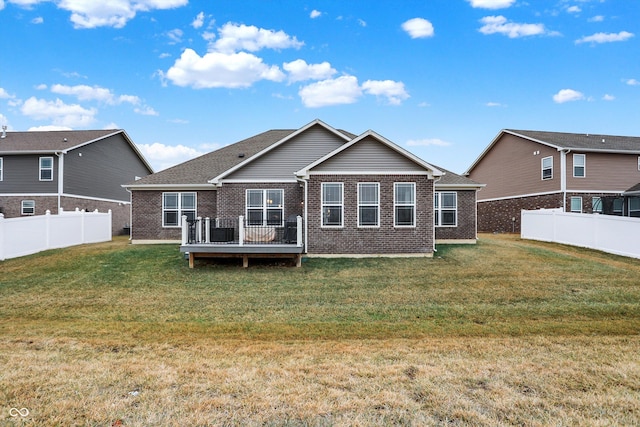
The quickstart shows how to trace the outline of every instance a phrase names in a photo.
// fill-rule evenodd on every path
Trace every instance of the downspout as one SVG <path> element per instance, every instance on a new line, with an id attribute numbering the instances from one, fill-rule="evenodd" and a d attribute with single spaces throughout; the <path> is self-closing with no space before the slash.
<path id="1" fill-rule="evenodd" d="M 562 207 L 564 212 L 566 212 L 567 185 L 566 181 L 567 177 L 566 170 L 566 155 L 571 152 L 571 149 L 560 149 L 560 165 L 561 171 L 560 169 L 561 177 L 561 192 L 563 199 Z"/>
<path id="2" fill-rule="evenodd" d="M 55 154 L 58 158 L 58 179 L 57 202 L 57 214 L 60 214 L 61 206 L 61 196 L 64 191 L 64 152 L 55 152 Z"/>
<path id="3" fill-rule="evenodd" d="M 130 209 L 129 224 L 129 241 L 132 241 L 133 226 L 132 222 L 133 217 L 132 216 L 132 211 L 133 203 L 132 196 L 132 192 L 129 188 L 125 188 L 126 191 L 130 194 L 129 198 L 130 202 L 130 206 L 129 211 Z"/>
<path id="4" fill-rule="evenodd" d="M 296 178 L 297 181 L 304 183 L 304 199 L 303 203 L 304 203 L 303 215 L 304 225 L 304 248 L 305 254 L 308 250 L 308 180 L 299 178 Z"/>
<path id="5" fill-rule="evenodd" d="M 434 217 L 432 222 L 433 238 L 433 252 L 435 253 L 437 252 L 436 243 L 436 234 L 435 219 Z M 433 198 L 435 198 L 435 185 L 441 178 L 441 176 L 438 177 L 433 179 Z M 431 207 L 432 211 L 435 216 L 434 205 L 434 200 L 432 200 Z"/>

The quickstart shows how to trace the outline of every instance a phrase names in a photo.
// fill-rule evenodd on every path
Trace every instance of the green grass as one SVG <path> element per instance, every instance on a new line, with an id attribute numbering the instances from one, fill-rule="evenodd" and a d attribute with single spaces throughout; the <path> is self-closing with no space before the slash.
<path id="1" fill-rule="evenodd" d="M 434 258 L 305 259 L 300 269 L 271 262 L 252 262 L 247 270 L 235 261 L 213 262 L 198 261 L 192 270 L 175 245 L 146 246 L 130 245 L 124 240 L 51 251 L 0 263 L 0 425 L 46 425 L 146 426 L 219 425 L 240 426 L 499 425 L 635 425 L 640 418 L 640 261 L 573 247 L 521 240 L 513 235 L 486 235 L 474 246 L 440 246 Z M 8 414 L 11 407 L 29 409 L 30 416 L 19 419 Z"/>

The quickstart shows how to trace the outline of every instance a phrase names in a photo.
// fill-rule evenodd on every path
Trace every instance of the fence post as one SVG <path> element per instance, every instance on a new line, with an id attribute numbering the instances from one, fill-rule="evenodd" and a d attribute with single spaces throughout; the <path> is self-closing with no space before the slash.
<path id="1" fill-rule="evenodd" d="M 196 220 L 197 227 L 196 230 L 196 237 L 197 243 L 201 243 L 202 241 L 202 217 L 197 217 Z"/>
<path id="2" fill-rule="evenodd" d="M 108 211 L 108 226 L 109 232 L 108 236 L 112 239 L 113 233 L 112 215 L 112 211 L 110 208 Z"/>
<path id="3" fill-rule="evenodd" d="M 303 234 L 302 223 L 302 217 L 298 215 L 296 219 L 297 221 L 297 237 L 296 235 L 297 241 L 297 247 L 302 247 L 302 238 Z"/>
<path id="4" fill-rule="evenodd" d="M 211 218 L 207 217 L 205 219 L 205 243 L 210 243 L 210 219 Z"/>
<path id="5" fill-rule="evenodd" d="M 244 218 L 241 214 L 241 216 L 239 216 L 239 246 L 243 246 L 244 242 Z"/>
<path id="6" fill-rule="evenodd" d="M 4 233 L 5 221 L 4 214 L 0 212 L 0 261 L 2 261 L 5 259 L 4 254 L 4 246 L 5 248 L 4 239 Z"/>
<path id="7" fill-rule="evenodd" d="M 186 245 L 188 242 L 188 231 L 187 216 L 183 214 L 182 219 L 182 245 Z"/>
<path id="8" fill-rule="evenodd" d="M 50 240 L 51 228 L 50 226 L 51 212 L 50 210 L 46 210 L 45 215 L 45 250 L 51 249 L 50 248 Z"/>

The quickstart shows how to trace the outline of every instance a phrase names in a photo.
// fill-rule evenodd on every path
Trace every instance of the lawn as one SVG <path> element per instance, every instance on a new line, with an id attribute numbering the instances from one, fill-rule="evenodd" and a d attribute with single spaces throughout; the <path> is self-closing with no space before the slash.
<path id="1" fill-rule="evenodd" d="M 301 268 L 254 261 L 247 270 L 234 261 L 219 262 L 198 261 L 192 270 L 174 245 L 138 246 L 123 240 L 52 251 L 0 263 L 0 425 L 189 426 L 193 425 L 270 426 L 463 425 L 640 425 L 640 261 L 577 248 L 523 240 L 511 235 L 482 235 L 477 246 L 439 246 L 435 258 L 357 259 L 305 259 Z M 26 418 L 11 409 L 28 408 Z"/>

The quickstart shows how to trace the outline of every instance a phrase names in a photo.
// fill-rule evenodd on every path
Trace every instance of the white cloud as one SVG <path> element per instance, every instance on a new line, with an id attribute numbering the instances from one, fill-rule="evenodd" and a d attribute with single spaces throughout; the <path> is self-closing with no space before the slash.
<path id="1" fill-rule="evenodd" d="M 73 130 L 73 128 L 66 126 L 46 125 L 42 126 L 39 126 L 31 127 L 26 131 L 54 131 L 69 130 Z"/>
<path id="2" fill-rule="evenodd" d="M 362 27 L 366 27 L 367 25 L 366 21 L 363 21 L 365 20 L 359 18 L 357 21 L 360 26 Z"/>
<path id="3" fill-rule="evenodd" d="M 467 0 L 473 8 L 496 9 L 507 8 L 511 6 L 516 0 Z"/>
<path id="4" fill-rule="evenodd" d="M 141 108 L 135 108 L 134 111 L 137 114 L 151 116 L 157 116 L 160 114 L 151 107 L 147 106 L 145 106 Z"/>
<path id="5" fill-rule="evenodd" d="M 400 105 L 405 100 L 409 98 L 409 95 L 406 90 L 403 83 L 390 80 L 379 81 L 367 80 L 361 85 L 365 93 L 377 96 L 381 96 L 386 98 L 388 103 L 392 105 Z"/>
<path id="6" fill-rule="evenodd" d="M 297 60 L 283 64 L 283 69 L 289 73 L 288 81 L 293 82 L 309 80 L 320 80 L 327 79 L 334 75 L 337 71 L 331 67 L 330 63 L 325 61 L 319 64 L 307 64 L 302 58 Z"/>
<path id="7" fill-rule="evenodd" d="M 5 7 L 5 5 L 4 0 L 0 0 L 0 11 L 4 9 Z"/>
<path id="8" fill-rule="evenodd" d="M 615 96 L 609 94 L 605 94 L 602 99 L 605 101 L 611 101 L 615 100 Z"/>
<path id="9" fill-rule="evenodd" d="M 557 94 L 553 95 L 553 101 L 560 104 L 562 103 L 581 100 L 585 100 L 585 96 L 581 92 L 570 89 L 561 89 Z"/>
<path id="10" fill-rule="evenodd" d="M 175 29 L 171 30 L 166 33 L 172 44 L 182 43 L 183 32 L 181 29 Z"/>
<path id="11" fill-rule="evenodd" d="M 213 44 L 213 48 L 218 51 L 228 53 L 243 50 L 254 52 L 265 48 L 272 49 L 279 49 L 294 48 L 298 49 L 305 44 L 297 40 L 296 36 L 292 37 L 284 32 L 264 29 L 253 26 L 241 25 L 231 23 L 227 23 L 219 30 L 220 38 Z"/>
<path id="12" fill-rule="evenodd" d="M 323 13 L 319 11 L 314 9 L 315 10 L 312 10 L 310 14 L 310 18 L 313 19 L 319 18 L 322 14 Z"/>
<path id="13" fill-rule="evenodd" d="M 51 120 L 52 124 L 57 126 L 78 127 L 84 127 L 94 122 L 94 120 L 97 110 L 93 109 L 87 109 L 77 104 L 66 104 L 59 99 L 51 101 L 31 97 L 24 102 L 21 108 L 21 112 L 27 116 L 37 120 Z"/>
<path id="14" fill-rule="evenodd" d="M 137 144 L 137 146 L 144 156 L 152 165 L 155 171 L 159 171 L 199 156 L 205 154 L 205 153 L 193 148 L 182 145 L 171 146 L 155 142 L 151 144 Z"/>
<path id="15" fill-rule="evenodd" d="M 191 25 L 194 29 L 198 29 L 202 27 L 204 24 L 204 19 L 205 17 L 204 12 L 200 12 L 192 22 Z"/>
<path id="16" fill-rule="evenodd" d="M 635 36 L 634 34 L 626 31 L 622 31 L 618 33 L 597 33 L 590 36 L 586 36 L 582 38 L 575 41 L 576 44 L 585 43 L 604 43 L 625 41 Z"/>
<path id="17" fill-rule="evenodd" d="M 320 81 L 306 86 L 300 89 L 299 94 L 304 105 L 311 108 L 321 107 L 333 105 L 348 104 L 355 103 L 362 94 L 362 91 L 359 85 L 356 77 L 347 75 L 336 78 Z"/>
<path id="18" fill-rule="evenodd" d="M 575 5 L 567 8 L 566 11 L 569 13 L 580 13 L 582 10 L 579 6 Z"/>
<path id="19" fill-rule="evenodd" d="M 511 38 L 516 38 L 543 34 L 548 33 L 543 24 L 532 24 L 508 22 L 507 18 L 503 16 L 488 16 L 481 19 L 480 22 L 484 25 L 478 30 L 482 33 L 487 35 L 496 33 L 505 35 Z"/>
<path id="20" fill-rule="evenodd" d="M 404 22 L 401 26 L 404 31 L 408 33 L 411 38 L 423 38 L 432 37 L 434 34 L 434 28 L 431 22 L 425 19 L 421 18 L 414 18 L 408 20 Z"/>
<path id="21" fill-rule="evenodd" d="M 109 89 L 96 86 L 81 85 L 69 86 L 59 84 L 51 85 L 51 92 L 58 94 L 75 96 L 79 101 L 91 101 L 93 100 L 105 103 L 111 105 L 115 105 L 123 103 L 129 103 L 137 106 L 140 102 L 140 100 L 137 96 L 129 95 L 123 95 L 117 96 Z"/>
<path id="22" fill-rule="evenodd" d="M 15 97 L 11 95 L 4 89 L 4 88 L 0 87 L 0 99 L 10 99 Z"/>
<path id="23" fill-rule="evenodd" d="M 632 86 L 636 86 L 640 85 L 640 81 L 636 80 L 638 79 L 631 78 L 633 79 L 629 79 L 625 80 L 625 83 L 628 85 Z"/>
<path id="24" fill-rule="evenodd" d="M 44 18 L 42 17 L 37 17 L 33 19 L 32 19 L 31 23 L 36 24 L 42 24 L 44 22 Z"/>
<path id="25" fill-rule="evenodd" d="M 589 19 L 588 18 L 588 22 L 600 22 L 604 21 L 605 17 L 601 15 L 598 15 L 593 17 Z"/>
<path id="26" fill-rule="evenodd" d="M 263 63 L 262 59 L 245 52 L 232 53 L 210 52 L 201 57 L 193 49 L 185 49 L 181 56 L 166 73 L 160 73 L 163 78 L 165 77 L 178 86 L 189 86 L 197 89 L 221 87 L 230 88 L 237 88 L 248 87 L 260 80 L 282 81 L 285 77 L 284 73 L 276 66 L 269 66 Z"/>
<path id="27" fill-rule="evenodd" d="M 485 106 L 490 107 L 499 107 L 504 106 L 500 103 L 496 102 L 487 102 L 485 105 Z"/>
<path id="28" fill-rule="evenodd" d="M 435 146 L 444 147 L 451 146 L 451 143 L 437 138 L 426 138 L 428 139 L 411 140 L 407 141 L 407 146 Z"/>

